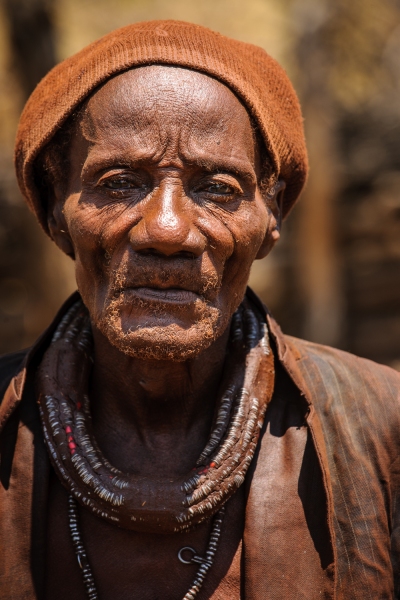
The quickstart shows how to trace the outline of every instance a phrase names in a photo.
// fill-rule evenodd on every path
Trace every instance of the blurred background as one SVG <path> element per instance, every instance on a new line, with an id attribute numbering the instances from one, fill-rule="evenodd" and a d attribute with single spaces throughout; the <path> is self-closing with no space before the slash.
<path id="1" fill-rule="evenodd" d="M 221 0 L 80 0 L 0 0 L 0 353 L 29 346 L 51 320 L 63 300 L 75 289 L 73 264 L 46 238 L 25 206 L 16 186 L 12 161 L 13 143 L 18 117 L 30 92 L 52 66 L 113 29 L 133 22 L 161 18 L 181 19 L 202 24 L 229 36 L 262 46 L 286 68 L 302 101 L 311 167 L 309 182 L 301 200 L 285 223 L 282 238 L 272 255 L 254 265 L 251 283 L 272 311 L 286 333 L 339 347 L 400 369 L 400 0 Z"/>

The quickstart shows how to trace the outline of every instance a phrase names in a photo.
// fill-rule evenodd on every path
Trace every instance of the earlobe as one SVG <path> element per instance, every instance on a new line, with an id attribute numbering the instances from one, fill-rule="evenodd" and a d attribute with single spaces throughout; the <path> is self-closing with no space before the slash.
<path id="1" fill-rule="evenodd" d="M 271 225 L 268 229 L 262 244 L 255 258 L 256 260 L 260 260 L 266 257 L 278 241 L 280 237 L 280 228 L 278 223 L 275 217 L 271 214 Z"/>
<path id="2" fill-rule="evenodd" d="M 257 254 L 256 259 L 261 259 L 266 257 L 278 241 L 279 241 L 282 222 L 282 213 L 284 193 L 286 186 L 285 180 L 278 180 L 273 189 L 268 197 L 269 208 L 271 212 L 269 225 L 263 242 Z"/>
<path id="3" fill-rule="evenodd" d="M 62 208 L 62 202 L 55 200 L 51 209 L 49 209 L 47 222 L 51 238 L 62 251 L 73 259 L 75 258 L 73 245 L 69 234 Z"/>

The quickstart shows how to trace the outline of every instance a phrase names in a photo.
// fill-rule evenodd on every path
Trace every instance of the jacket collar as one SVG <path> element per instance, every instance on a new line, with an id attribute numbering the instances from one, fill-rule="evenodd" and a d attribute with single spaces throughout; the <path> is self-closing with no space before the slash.
<path id="1" fill-rule="evenodd" d="M 42 355 L 49 344 L 53 334 L 60 321 L 66 312 L 80 297 L 78 292 L 74 292 L 66 301 L 62 306 L 49 326 L 42 334 L 35 343 L 28 351 L 21 365 L 17 374 L 11 379 L 2 399 L 0 406 L 0 433 L 8 420 L 20 403 L 22 399 L 27 380 L 28 372 L 34 369 L 40 361 Z"/>

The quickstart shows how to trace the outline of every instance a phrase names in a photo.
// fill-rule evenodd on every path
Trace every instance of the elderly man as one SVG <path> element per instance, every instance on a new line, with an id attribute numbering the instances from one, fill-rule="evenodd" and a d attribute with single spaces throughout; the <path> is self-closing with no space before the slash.
<path id="1" fill-rule="evenodd" d="M 190 24 L 170 21 L 136 24 L 112 33 L 56 67 L 36 88 L 21 117 L 16 146 L 17 175 L 21 190 L 46 232 L 75 262 L 78 289 L 33 348 L 1 360 L 0 599 L 74 599 L 213 600 L 384 599 L 399 597 L 400 447 L 399 374 L 389 369 L 335 350 L 283 336 L 273 319 L 247 285 L 251 262 L 267 255 L 279 237 L 280 224 L 301 192 L 307 169 L 300 111 L 294 91 L 282 69 L 264 51 Z"/>

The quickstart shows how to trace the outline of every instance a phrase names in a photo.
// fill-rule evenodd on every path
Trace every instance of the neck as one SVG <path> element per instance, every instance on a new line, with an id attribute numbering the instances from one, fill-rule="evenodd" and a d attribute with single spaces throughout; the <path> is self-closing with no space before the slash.
<path id="1" fill-rule="evenodd" d="M 94 329 L 94 364 L 90 388 L 94 433 L 103 452 L 116 467 L 129 472 L 145 472 L 149 475 L 168 472 L 172 475 L 183 473 L 193 467 L 208 438 L 216 404 L 219 385 L 221 381 L 229 333 L 229 326 L 225 333 L 195 359 L 185 362 L 142 360 L 127 356 L 114 347 L 98 330 Z"/>

